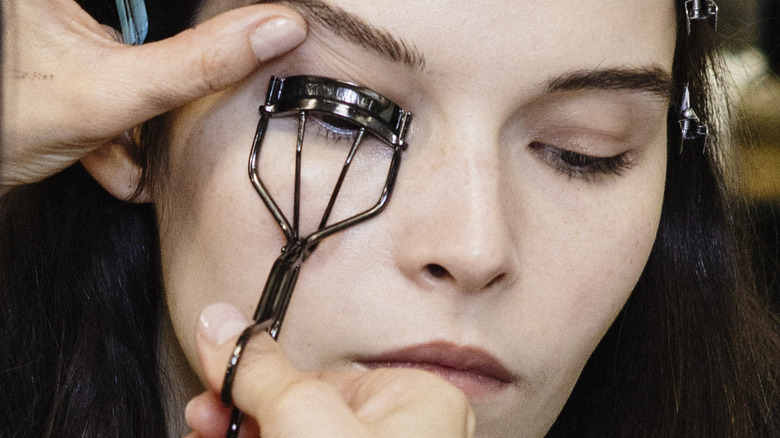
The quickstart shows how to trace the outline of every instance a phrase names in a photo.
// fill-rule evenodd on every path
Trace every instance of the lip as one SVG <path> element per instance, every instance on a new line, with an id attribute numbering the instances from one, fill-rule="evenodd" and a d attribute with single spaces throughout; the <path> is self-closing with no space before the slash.
<path id="1" fill-rule="evenodd" d="M 428 343 L 415 345 L 383 353 L 377 356 L 361 358 L 355 361 L 369 369 L 386 368 L 408 368 L 421 369 L 432 372 L 443 378 L 461 390 L 470 401 L 477 401 L 491 395 L 517 385 L 519 378 L 512 373 L 494 356 L 481 348 L 469 346 L 460 346 L 447 341 L 436 341 Z"/>

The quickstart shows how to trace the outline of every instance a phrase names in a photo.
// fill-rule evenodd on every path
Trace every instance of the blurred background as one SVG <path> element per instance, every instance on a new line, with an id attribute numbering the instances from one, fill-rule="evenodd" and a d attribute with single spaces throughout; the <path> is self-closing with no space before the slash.
<path id="1" fill-rule="evenodd" d="M 715 0 L 720 9 L 718 32 L 725 37 L 723 50 L 735 84 L 736 113 L 742 171 L 742 189 L 755 204 L 755 223 L 765 244 L 758 261 L 767 268 L 767 280 L 776 308 L 780 311 L 780 74 L 780 0 Z"/>

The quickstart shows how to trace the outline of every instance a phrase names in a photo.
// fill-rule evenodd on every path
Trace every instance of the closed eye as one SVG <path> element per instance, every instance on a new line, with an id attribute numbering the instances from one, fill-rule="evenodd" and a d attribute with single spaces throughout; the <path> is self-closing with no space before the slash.
<path id="1" fill-rule="evenodd" d="M 539 155 L 539 157 L 559 173 L 571 178 L 584 180 L 590 182 L 597 182 L 602 176 L 621 176 L 624 171 L 632 167 L 634 163 L 628 152 L 609 157 L 600 157 L 588 155 L 538 142 L 533 142 L 528 146 Z"/>

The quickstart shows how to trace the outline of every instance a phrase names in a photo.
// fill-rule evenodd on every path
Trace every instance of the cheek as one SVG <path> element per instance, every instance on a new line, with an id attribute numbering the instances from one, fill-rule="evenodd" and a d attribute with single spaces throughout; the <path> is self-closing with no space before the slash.
<path id="1" fill-rule="evenodd" d="M 282 236 L 258 198 L 247 176 L 247 163 L 256 121 L 256 102 L 243 104 L 244 100 L 225 95 L 215 95 L 172 115 L 169 127 L 169 169 L 157 203 L 164 283 L 168 308 L 175 331 L 191 363 L 198 364 L 194 346 L 195 330 L 200 312 L 210 304 L 221 301 L 237 305 L 250 317 L 272 261 L 283 244 Z M 220 100 L 231 100 L 239 106 L 220 107 Z"/>
<path id="2" fill-rule="evenodd" d="M 634 210 L 621 212 L 618 218 L 610 217 L 609 210 L 605 209 L 604 218 L 596 218 L 598 225 L 582 232 L 582 238 L 577 240 L 578 246 L 561 252 L 570 260 L 570 264 L 563 274 L 565 285 L 562 289 L 570 292 L 561 298 L 564 302 L 564 316 L 568 323 L 578 327 L 591 326 L 595 329 L 600 329 L 610 322 L 623 305 L 636 283 L 645 265 L 656 234 L 660 209 L 660 201 L 637 206 Z"/>
<path id="3" fill-rule="evenodd" d="M 648 147 L 638 164 L 620 177 L 607 177 L 595 183 L 573 180 L 544 170 L 542 174 L 532 170 L 523 173 L 522 189 L 508 195 L 519 201 L 504 215 L 515 218 L 513 240 L 517 242 L 521 268 L 516 289 L 503 307 L 514 310 L 501 313 L 492 329 L 499 334 L 502 326 L 514 335 L 505 337 L 506 347 L 524 352 L 531 374 L 541 377 L 535 381 L 540 387 L 555 388 L 562 394 L 568 394 L 587 360 L 625 303 L 641 275 L 654 243 L 660 217 L 665 179 L 666 152 L 661 138 Z"/>
<path id="4" fill-rule="evenodd" d="M 665 167 L 666 159 L 665 148 L 658 147 L 655 154 L 646 157 L 645 167 L 637 170 L 622 188 L 598 204 L 595 214 L 591 216 L 583 240 L 582 247 L 574 257 L 577 266 L 570 277 L 573 292 L 568 303 L 566 315 L 574 326 L 590 326 L 595 333 L 592 344 L 593 348 L 625 303 L 644 269 L 655 240 L 661 213 L 665 180 Z M 583 279 L 582 286 L 577 287 L 577 277 Z"/>

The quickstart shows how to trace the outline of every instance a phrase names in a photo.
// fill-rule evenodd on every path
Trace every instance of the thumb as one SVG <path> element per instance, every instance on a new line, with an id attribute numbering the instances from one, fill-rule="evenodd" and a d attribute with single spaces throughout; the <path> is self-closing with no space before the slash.
<path id="1" fill-rule="evenodd" d="M 122 51 L 121 56 L 108 57 L 102 64 L 106 77 L 114 77 L 109 100 L 113 108 L 122 108 L 123 124 L 131 126 L 191 101 L 223 89 L 247 76 L 265 62 L 290 50 L 300 44 L 306 38 L 306 24 L 303 18 L 290 8 L 277 5 L 255 5 L 226 12 L 191 29 L 165 40 L 134 47 L 117 47 Z"/>

